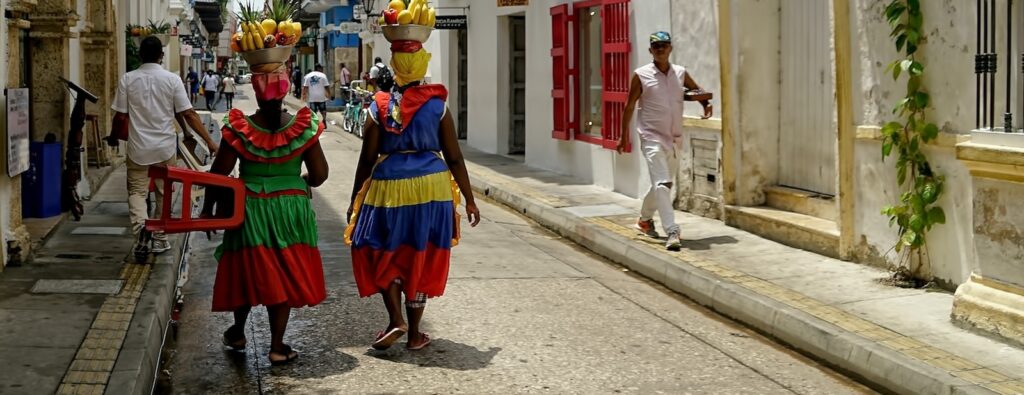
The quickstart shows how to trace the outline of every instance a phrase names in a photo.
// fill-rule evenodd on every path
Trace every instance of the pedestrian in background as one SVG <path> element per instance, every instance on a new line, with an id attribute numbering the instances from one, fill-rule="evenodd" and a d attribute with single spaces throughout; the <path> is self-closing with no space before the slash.
<path id="1" fill-rule="evenodd" d="M 212 165 L 210 172 L 225 175 L 232 173 L 238 161 L 240 177 L 246 184 L 245 217 L 240 228 L 226 231 L 222 243 L 215 252 L 218 265 L 213 291 L 212 311 L 234 312 L 234 324 L 223 333 L 223 341 L 226 346 L 241 351 L 246 349 L 245 323 L 253 306 L 266 305 L 270 325 L 271 341 L 268 357 L 272 365 L 288 363 L 298 358 L 298 352 L 283 342 L 291 309 L 317 305 L 326 298 L 326 293 L 321 256 L 317 247 L 318 235 L 315 213 L 311 201 L 311 188 L 319 186 L 328 178 L 328 164 L 318 140 L 324 126 L 309 108 L 302 108 L 293 116 L 283 111 L 283 101 L 289 91 L 287 71 L 272 73 L 254 73 L 252 79 L 258 110 L 249 117 L 236 108 L 229 111 L 222 132 L 225 146 Z M 211 217 L 224 196 L 209 193 L 202 211 L 202 217 Z"/>
<path id="2" fill-rule="evenodd" d="M 630 125 L 636 105 L 639 101 L 638 119 L 636 128 L 640 141 L 640 149 L 646 161 L 651 181 L 651 186 L 643 201 L 637 228 L 650 237 L 658 238 L 654 225 L 653 216 L 656 210 L 660 216 L 662 227 L 667 234 L 666 249 L 675 251 L 681 249 L 680 229 L 676 223 L 671 192 L 679 165 L 679 151 L 682 135 L 683 107 L 686 90 L 701 90 L 682 66 L 671 64 L 669 60 L 672 49 L 671 36 L 666 32 L 655 32 L 649 36 L 650 46 L 649 51 L 653 57 L 653 62 L 640 67 L 634 71 L 621 124 L 621 136 L 616 150 L 621 154 L 630 144 Z M 702 104 L 704 108 L 703 118 L 709 118 L 713 112 L 710 102 L 705 100 Z"/>
<path id="3" fill-rule="evenodd" d="M 193 105 L 196 101 L 199 88 L 199 77 L 192 67 L 189 67 L 187 76 L 186 80 L 188 87 L 190 100 Z"/>
<path id="4" fill-rule="evenodd" d="M 378 80 L 382 69 L 388 67 L 385 65 L 380 57 L 375 57 L 373 66 L 369 69 L 368 74 L 368 80 L 369 84 L 373 87 L 373 91 L 381 90 L 380 88 L 380 84 Z"/>
<path id="5" fill-rule="evenodd" d="M 321 113 L 321 120 L 326 120 L 327 102 L 330 90 L 330 82 L 327 77 L 323 72 L 323 65 L 317 64 L 313 71 L 303 77 L 302 99 L 313 111 Z"/>
<path id="6" fill-rule="evenodd" d="M 236 82 L 234 76 L 229 74 L 221 81 L 221 90 L 222 94 L 226 101 L 226 108 L 230 110 L 233 106 L 233 99 L 235 95 L 236 91 Z"/>
<path id="7" fill-rule="evenodd" d="M 341 65 L 340 79 L 339 83 L 340 81 L 341 86 L 345 86 L 346 87 L 350 86 L 351 82 L 351 73 L 344 62 Z"/>
<path id="8" fill-rule="evenodd" d="M 291 81 L 294 91 L 293 93 L 294 97 L 299 98 L 301 97 L 302 81 L 303 74 L 301 73 L 300 68 L 296 66 L 297 67 L 293 67 L 291 77 Z"/>
<path id="9" fill-rule="evenodd" d="M 214 100 L 220 85 L 220 81 L 219 79 L 212 69 L 207 71 L 201 82 L 205 98 L 207 110 L 213 112 L 214 110 Z"/>
<path id="10" fill-rule="evenodd" d="M 163 69 L 160 65 L 164 56 L 161 41 L 153 36 L 144 39 L 140 45 L 140 57 L 143 63 L 137 70 L 127 73 L 120 79 L 115 97 L 111 107 L 115 114 L 113 123 L 117 129 L 126 122 L 128 126 L 127 157 L 126 163 L 129 215 L 133 231 L 137 238 L 144 230 L 144 223 L 149 217 L 147 199 L 150 183 L 148 172 L 151 165 L 173 165 L 176 161 L 178 138 L 174 125 L 176 117 L 181 119 L 203 138 L 212 153 L 216 152 L 218 147 L 211 138 L 198 115 L 194 110 L 179 76 Z M 153 233 L 151 251 L 159 254 L 171 248 L 164 233 Z M 161 212 L 163 199 L 162 184 L 156 184 L 156 213 Z"/>

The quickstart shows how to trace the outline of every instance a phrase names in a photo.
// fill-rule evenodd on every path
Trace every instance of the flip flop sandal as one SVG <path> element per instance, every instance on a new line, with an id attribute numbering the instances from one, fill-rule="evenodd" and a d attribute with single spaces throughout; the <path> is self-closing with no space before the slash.
<path id="1" fill-rule="evenodd" d="M 378 334 L 376 340 L 371 346 L 374 350 L 385 350 L 389 348 L 400 338 L 406 334 L 406 330 L 398 327 L 390 329 L 386 332 L 382 331 Z"/>
<path id="2" fill-rule="evenodd" d="M 423 349 L 428 346 L 431 342 L 431 339 L 429 335 L 425 333 L 421 334 L 425 339 L 425 341 L 421 344 L 420 345 L 415 347 L 411 347 L 407 345 L 407 349 L 411 351 L 418 351 Z"/>
<path id="3" fill-rule="evenodd" d="M 223 334 L 222 341 L 225 346 L 235 351 L 244 351 L 247 344 L 247 340 L 244 334 L 244 328 L 240 328 L 232 324 Z"/>
<path id="4" fill-rule="evenodd" d="M 297 359 L 298 359 L 299 355 L 297 351 L 293 350 L 290 346 L 286 345 L 283 352 L 272 351 L 268 354 L 268 358 L 272 366 L 279 366 L 287 364 L 292 362 Z M 278 360 L 273 359 L 274 354 L 287 356 L 286 359 Z"/>

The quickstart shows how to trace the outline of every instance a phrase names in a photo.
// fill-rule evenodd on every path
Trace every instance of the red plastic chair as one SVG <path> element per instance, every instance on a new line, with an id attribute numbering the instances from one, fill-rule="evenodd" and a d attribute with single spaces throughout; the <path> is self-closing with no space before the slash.
<path id="1" fill-rule="evenodd" d="M 244 219 L 245 195 L 245 186 L 243 181 L 239 179 L 205 172 L 200 172 L 182 168 L 161 166 L 151 166 L 149 170 L 149 176 L 154 183 L 162 181 L 164 191 L 172 191 L 172 185 L 176 182 L 181 183 L 182 197 L 181 217 L 171 218 L 173 193 L 164 193 L 163 198 L 162 211 L 159 219 L 148 219 L 145 224 L 146 229 L 150 231 L 161 231 L 165 233 L 181 233 L 195 231 L 208 231 L 234 229 L 240 227 Z M 231 216 L 227 217 L 218 214 L 215 218 L 192 218 L 192 199 L 193 185 L 230 189 L 232 193 Z"/>

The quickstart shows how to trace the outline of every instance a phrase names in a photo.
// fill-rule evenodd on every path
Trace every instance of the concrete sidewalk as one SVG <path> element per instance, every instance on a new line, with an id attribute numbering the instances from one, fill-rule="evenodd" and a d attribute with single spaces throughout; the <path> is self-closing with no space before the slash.
<path id="1" fill-rule="evenodd" d="M 641 201 L 593 186 L 580 184 L 571 178 L 528 167 L 519 161 L 464 148 L 475 192 L 509 206 L 591 250 L 723 314 L 744 323 L 850 375 L 878 387 L 898 393 L 931 394 L 981 393 L 1024 394 L 1024 351 L 961 328 L 951 323 L 952 293 L 927 289 L 901 289 L 878 282 L 889 275 L 883 270 L 833 259 L 778 244 L 714 220 L 677 211 L 675 215 L 683 230 L 683 251 L 666 251 L 661 240 L 651 240 L 633 229 Z"/>
<path id="2" fill-rule="evenodd" d="M 85 206 L 85 214 L 80 222 L 65 219 L 52 233 L 28 263 L 20 267 L 10 267 L 0 274 L 0 351 L 5 365 L 0 372 L 0 393 L 9 394 L 57 393 L 62 394 L 148 394 L 152 389 L 162 341 L 168 327 L 178 269 L 188 242 L 186 235 L 171 235 L 173 250 L 151 259 L 151 264 L 134 264 L 130 249 L 133 241 L 129 224 L 125 171 L 123 165 L 114 169 Z"/>
<path id="3" fill-rule="evenodd" d="M 661 240 L 651 240 L 633 229 L 641 201 L 560 175 L 530 167 L 512 158 L 484 153 L 462 145 L 475 192 L 506 205 L 587 248 L 731 318 L 741 322 L 847 374 L 886 391 L 911 394 L 1024 394 L 1024 350 L 958 327 L 950 319 L 953 294 L 931 289 L 902 289 L 879 283 L 889 275 L 882 269 L 841 261 L 779 244 L 714 220 L 677 211 L 676 218 L 683 230 L 683 251 L 666 251 Z M 328 130 L 340 133 L 341 113 L 328 113 Z M 286 104 L 297 109 L 300 101 L 288 96 Z"/>

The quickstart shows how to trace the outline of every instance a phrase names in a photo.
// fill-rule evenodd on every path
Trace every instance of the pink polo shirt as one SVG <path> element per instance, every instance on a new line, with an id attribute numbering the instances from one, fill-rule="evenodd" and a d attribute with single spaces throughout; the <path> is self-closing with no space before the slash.
<path id="1" fill-rule="evenodd" d="M 639 77 L 643 90 L 638 103 L 639 107 L 636 126 L 639 136 L 644 140 L 657 142 L 662 145 L 665 149 L 670 150 L 674 148 L 674 141 L 682 137 L 683 125 L 684 84 L 686 72 L 684 66 L 672 65 L 668 73 L 662 73 L 653 62 L 635 69 L 635 74 Z"/>

